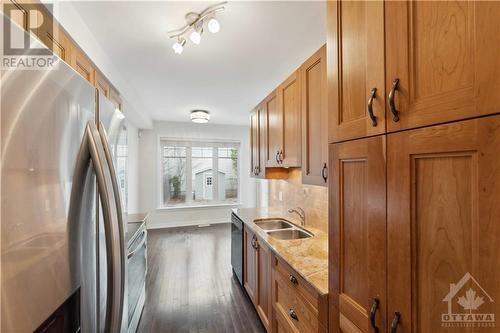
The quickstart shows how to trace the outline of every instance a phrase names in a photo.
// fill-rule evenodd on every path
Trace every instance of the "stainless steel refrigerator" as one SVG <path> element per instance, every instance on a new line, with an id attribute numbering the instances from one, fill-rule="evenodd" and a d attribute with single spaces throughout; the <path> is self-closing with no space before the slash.
<path id="1" fill-rule="evenodd" d="M 120 197 L 120 187 L 114 166 L 114 150 L 123 131 L 122 117 L 104 107 L 104 100 L 97 95 L 96 90 L 60 59 L 55 70 L 30 70 L 10 69 L 1 71 L 1 300 L 1 332 L 32 332 L 48 325 L 60 325 L 64 330 L 85 332 L 125 332 L 127 326 L 126 309 L 126 268 L 124 236 L 125 230 L 123 207 Z M 32 45 L 42 46 L 32 38 Z"/>

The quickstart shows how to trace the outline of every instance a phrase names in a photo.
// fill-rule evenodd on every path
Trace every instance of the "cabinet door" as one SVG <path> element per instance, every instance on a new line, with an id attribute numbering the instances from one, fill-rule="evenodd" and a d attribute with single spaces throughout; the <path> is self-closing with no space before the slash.
<path id="1" fill-rule="evenodd" d="M 75 44 L 72 48 L 71 57 L 72 61 L 71 62 L 71 66 L 85 79 L 93 85 L 94 85 L 95 79 L 94 80 L 95 71 L 94 67 L 92 63 L 88 58 Z"/>
<path id="2" fill-rule="evenodd" d="M 277 92 L 273 91 L 265 100 L 265 107 L 267 111 L 267 127 L 268 149 L 268 157 L 267 161 L 266 166 L 272 167 L 276 167 L 280 166 L 278 162 L 278 157 L 279 153 L 282 149 L 283 145 L 283 114 L 281 109 L 278 104 Z"/>
<path id="3" fill-rule="evenodd" d="M 324 46 L 319 50 L 300 67 L 301 96 L 302 130 L 302 183 L 313 185 L 327 186 L 328 140 L 328 117 L 326 79 L 326 46 Z"/>
<path id="4" fill-rule="evenodd" d="M 30 24 L 30 19 L 29 10 L 35 5 L 25 3 L 20 1 L 12 0 L 2 0 L 0 3 L 2 7 L 1 9 L 4 14 L 8 17 L 14 22 L 16 23 L 25 30 L 28 31 L 30 26 L 35 26 L 35 24 Z"/>
<path id="5" fill-rule="evenodd" d="M 71 43 L 70 39 L 61 26 L 61 25 L 54 21 L 52 14 L 48 12 L 45 8 L 41 8 L 36 12 L 36 16 L 39 26 L 35 32 L 37 36 L 47 47 L 53 51 L 53 53 L 69 64 L 71 60 Z"/>
<path id="6" fill-rule="evenodd" d="M 394 79 L 400 79 L 394 94 L 394 108 L 398 111 L 399 121 L 395 122 L 389 102 L 387 110 L 388 131 L 393 131 L 436 124 L 499 112 L 500 108 L 500 43 L 500 31 L 500 2 L 496 1 L 386 1 L 385 5 L 386 11 L 386 40 L 387 92 L 391 91 Z"/>
<path id="7" fill-rule="evenodd" d="M 330 145 L 330 164 L 332 168 L 329 191 L 330 195 L 329 258 L 330 271 L 329 278 L 330 311 L 338 311 L 364 333 L 372 332 L 372 327 L 369 323 L 369 314 L 374 302 L 378 302 L 375 315 L 375 322 L 381 333 L 385 332 L 387 327 L 385 311 L 386 305 L 386 198 L 385 135 L 370 138 Z M 334 325 L 339 321 L 333 320 Z M 332 315 L 338 317 L 338 313 Z"/>
<path id="8" fill-rule="evenodd" d="M 122 101 L 120 97 L 119 92 L 115 90 L 111 85 L 110 87 L 109 98 L 115 107 L 117 109 L 122 110 Z"/>
<path id="9" fill-rule="evenodd" d="M 109 98 L 110 94 L 110 85 L 106 78 L 99 71 L 95 70 L 95 86 L 105 97 Z"/>
<path id="10" fill-rule="evenodd" d="M 294 72 L 288 79 L 279 86 L 278 91 L 278 95 L 279 101 L 278 106 L 282 113 L 283 129 L 282 133 L 283 142 L 280 153 L 281 166 L 290 167 L 301 167 L 301 116 L 300 93 L 300 82 L 298 72 Z"/>
<path id="11" fill-rule="evenodd" d="M 499 254 L 500 222 L 500 115 L 397 133 L 388 135 L 387 151 L 388 169 L 388 314 L 400 312 L 401 318 L 397 333 L 432 332 L 497 332 L 498 328 L 481 327 L 477 329 L 457 325 L 468 323 L 446 321 L 447 315 L 458 314 L 500 314 L 500 258 Z"/>
<path id="12" fill-rule="evenodd" d="M 263 242 L 257 242 L 258 251 L 257 249 L 257 265 L 258 284 L 257 311 L 267 331 L 270 332 L 272 307 L 272 290 L 271 292 L 272 280 L 271 274 L 272 268 L 272 258 L 270 250 Z"/>
<path id="13" fill-rule="evenodd" d="M 268 157 L 267 136 L 267 111 L 263 102 L 258 107 L 259 137 L 259 162 L 257 170 L 258 176 L 260 178 L 265 178 L 266 174 L 266 161 L 270 158 Z"/>
<path id="14" fill-rule="evenodd" d="M 330 111 L 330 143 L 355 138 L 385 133 L 385 94 L 384 47 L 384 1 L 327 1 L 327 25 L 328 89 L 328 103 Z M 377 88 L 372 103 L 373 116 L 376 122 L 372 121 L 368 108 L 368 101 L 374 88 Z"/>
<path id="15" fill-rule="evenodd" d="M 244 286 L 252 302 L 256 305 L 257 303 L 257 290 L 258 286 L 257 273 L 257 251 L 254 246 L 256 239 L 255 234 L 245 228 L 244 229 Z"/>
<path id="16" fill-rule="evenodd" d="M 257 171 L 260 164 L 259 160 L 260 158 L 259 150 L 260 150 L 259 124 L 259 114 L 258 109 L 251 111 L 251 128 L 250 132 L 251 152 L 251 166 L 250 175 L 254 177 L 257 176 Z"/>

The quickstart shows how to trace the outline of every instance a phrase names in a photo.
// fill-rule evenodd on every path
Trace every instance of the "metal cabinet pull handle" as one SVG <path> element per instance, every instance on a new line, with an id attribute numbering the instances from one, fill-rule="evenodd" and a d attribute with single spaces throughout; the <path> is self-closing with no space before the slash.
<path id="1" fill-rule="evenodd" d="M 377 88 L 373 88 L 370 93 L 368 100 L 367 108 L 369 116 L 372 122 L 372 126 L 375 127 L 377 126 L 377 117 L 374 115 L 373 110 L 373 101 L 376 97 Z"/>
<path id="2" fill-rule="evenodd" d="M 280 150 L 279 154 L 279 158 L 281 165 L 283 162 L 283 150 Z"/>
<path id="3" fill-rule="evenodd" d="M 327 182 L 328 174 L 328 170 L 327 165 L 325 162 L 321 173 L 323 179 L 325 183 Z"/>
<path id="4" fill-rule="evenodd" d="M 289 316 L 293 319 L 298 321 L 298 317 L 296 313 L 293 309 L 290 309 L 289 312 Z"/>
<path id="5" fill-rule="evenodd" d="M 373 301 L 370 311 L 370 315 L 369 316 L 371 325 L 374 333 L 378 333 L 379 332 L 379 328 L 376 325 L 376 313 L 380 302 L 378 298 L 374 298 Z"/>
<path id="6" fill-rule="evenodd" d="M 396 78 L 393 82 L 392 87 L 389 93 L 389 104 L 390 110 L 393 115 L 393 121 L 398 123 L 399 119 L 399 111 L 396 109 L 394 100 L 395 94 L 399 87 L 399 78 Z"/>
<path id="7" fill-rule="evenodd" d="M 396 333 L 397 329 L 401 316 L 402 315 L 398 312 L 395 312 L 395 316 L 391 324 L 390 331 L 390 333 Z"/>
<path id="8" fill-rule="evenodd" d="M 289 281 L 294 284 L 298 284 L 298 281 L 296 277 L 292 275 L 289 275 Z"/>
<path id="9" fill-rule="evenodd" d="M 277 163 L 279 164 L 280 163 L 279 158 L 279 151 L 276 152 L 276 157 L 275 158 Z"/>

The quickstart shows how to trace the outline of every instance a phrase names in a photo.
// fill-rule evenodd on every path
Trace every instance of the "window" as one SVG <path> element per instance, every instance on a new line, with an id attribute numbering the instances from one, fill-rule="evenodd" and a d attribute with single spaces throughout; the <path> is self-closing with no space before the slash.
<path id="1" fill-rule="evenodd" d="M 161 206 L 166 207 L 206 205 L 238 202 L 239 182 L 238 178 L 239 172 L 239 143 L 231 142 L 213 142 L 181 141 L 162 139 L 160 143 L 161 157 Z"/>

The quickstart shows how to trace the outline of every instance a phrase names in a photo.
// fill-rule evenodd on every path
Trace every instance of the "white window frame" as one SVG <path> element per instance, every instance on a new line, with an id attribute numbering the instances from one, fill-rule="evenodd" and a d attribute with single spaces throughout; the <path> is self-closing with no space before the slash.
<path id="1" fill-rule="evenodd" d="M 182 138 L 159 136 L 157 138 L 157 210 L 171 210 L 191 208 L 216 207 L 225 206 L 241 206 L 241 141 L 228 139 L 208 139 L 186 138 Z M 238 146 L 237 151 L 238 166 L 237 173 L 238 177 L 237 196 L 237 203 L 230 203 L 222 201 L 214 200 L 209 204 L 197 204 L 192 202 L 192 196 L 188 194 L 193 192 L 192 176 L 191 178 L 192 168 L 192 160 L 191 147 L 200 144 L 233 144 Z M 185 142 L 191 144 L 186 150 L 186 170 L 189 170 L 190 174 L 186 176 L 186 201 L 185 205 L 171 205 L 173 206 L 164 205 L 163 194 L 163 178 L 162 169 L 163 163 L 162 141 Z M 218 147 L 213 147 L 212 160 L 212 168 L 213 172 L 212 177 L 213 198 L 218 198 L 218 179 L 219 175 L 218 168 Z"/>

